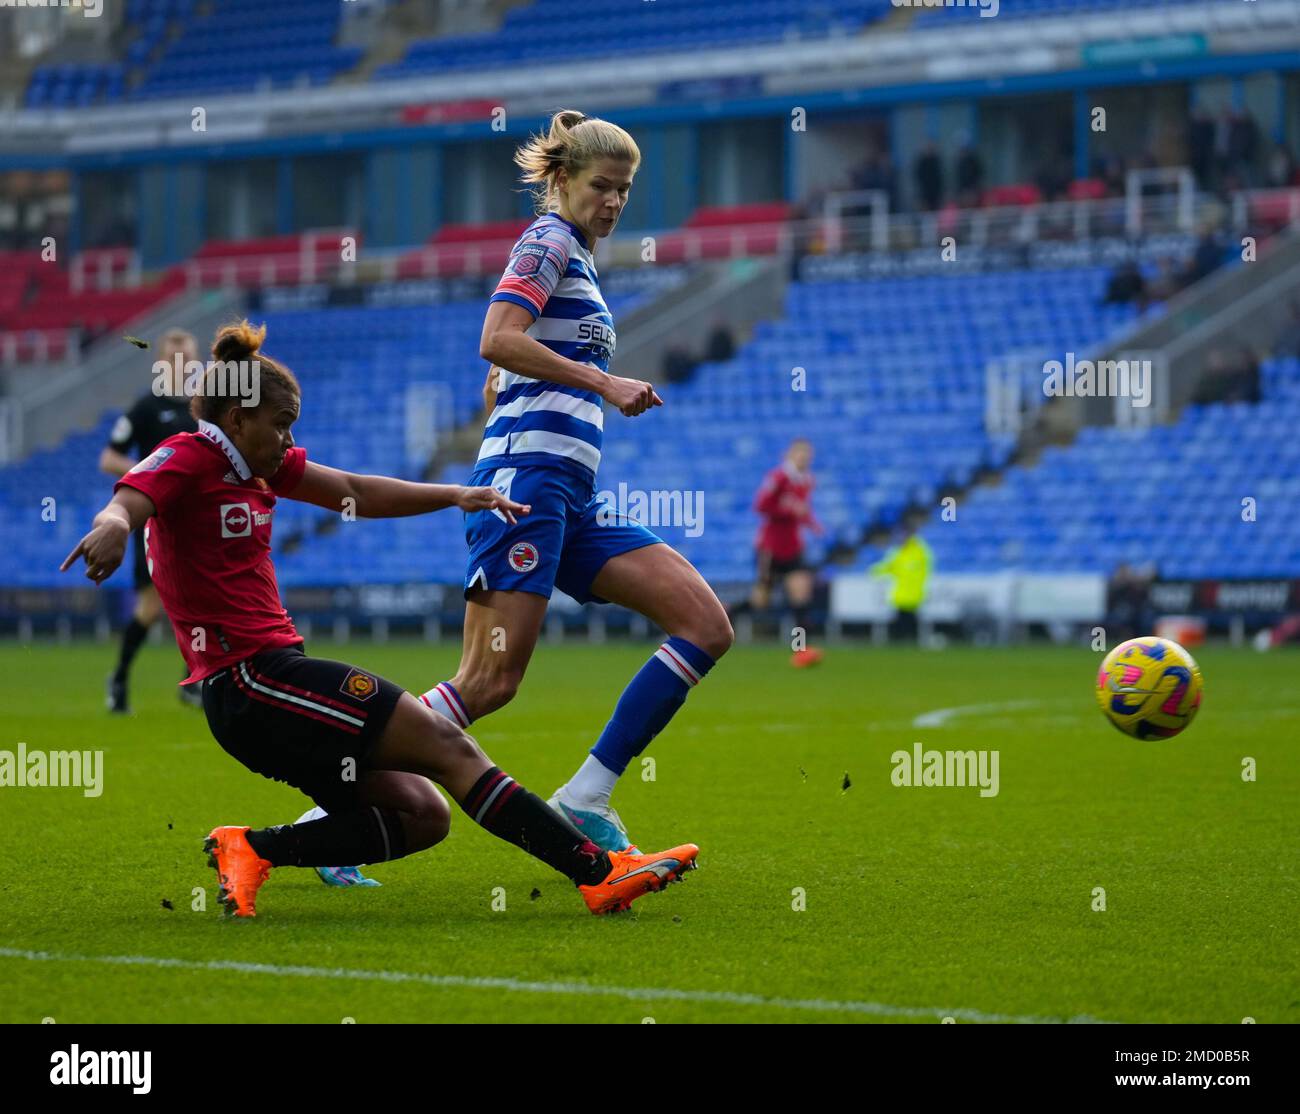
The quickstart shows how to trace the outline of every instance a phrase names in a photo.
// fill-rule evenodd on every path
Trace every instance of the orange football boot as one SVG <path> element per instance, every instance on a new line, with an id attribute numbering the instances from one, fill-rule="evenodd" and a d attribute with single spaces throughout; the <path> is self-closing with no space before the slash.
<path id="1" fill-rule="evenodd" d="M 220 885 L 218 900 L 226 913 L 245 918 L 255 917 L 255 898 L 258 890 L 269 876 L 272 864 L 258 856 L 246 838 L 249 826 L 225 826 L 213 829 L 204 842 L 203 849 L 208 852 L 208 865 L 217 869 Z"/>
<path id="2" fill-rule="evenodd" d="M 790 664 L 796 668 L 806 668 L 820 663 L 824 656 L 821 650 L 810 647 L 793 653 Z"/>
<path id="3" fill-rule="evenodd" d="M 591 913 L 598 915 L 627 910 L 633 901 L 649 893 L 659 891 L 669 883 L 682 881 L 682 874 L 697 867 L 696 860 L 699 850 L 695 844 L 686 844 L 655 854 L 643 854 L 626 851 L 608 851 L 611 867 L 609 874 L 600 883 L 578 887 Z"/>

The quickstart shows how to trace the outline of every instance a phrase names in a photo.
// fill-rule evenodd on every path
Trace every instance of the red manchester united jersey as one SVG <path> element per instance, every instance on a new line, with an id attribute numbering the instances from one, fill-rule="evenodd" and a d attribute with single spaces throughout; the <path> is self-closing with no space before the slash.
<path id="1" fill-rule="evenodd" d="M 306 451 L 299 447 L 290 449 L 276 475 L 269 482 L 253 476 L 241 454 L 219 427 L 200 421 L 198 432 L 170 436 L 119 481 L 149 496 L 157 512 L 145 525 L 145 544 L 149 570 L 190 671 L 184 683 L 194 682 L 260 651 L 302 642 L 281 602 L 270 550 L 272 519 L 278 495 L 290 492 L 299 484 L 306 466 Z"/>
<path id="2" fill-rule="evenodd" d="M 763 518 L 756 544 L 758 549 L 778 560 L 793 560 L 802 553 L 803 545 L 801 527 L 812 522 L 811 494 L 813 487 L 813 476 L 809 473 L 796 473 L 783 464 L 768 473 L 756 496 L 754 508 Z"/>

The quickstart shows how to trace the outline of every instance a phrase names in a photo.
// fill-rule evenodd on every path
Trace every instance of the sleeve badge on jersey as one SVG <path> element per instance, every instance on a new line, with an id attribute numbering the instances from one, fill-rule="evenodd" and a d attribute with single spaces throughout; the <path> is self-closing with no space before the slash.
<path id="1" fill-rule="evenodd" d="M 376 678 L 357 669 L 353 668 L 345 678 L 339 690 L 359 701 L 364 701 L 373 696 L 378 689 L 378 684 Z"/>
<path id="2" fill-rule="evenodd" d="M 175 450 L 169 447 L 159 448 L 135 465 L 130 472 L 142 472 L 155 471 L 160 467 L 174 454 Z"/>
<path id="3" fill-rule="evenodd" d="M 529 275 L 538 271 L 547 254 L 546 246 L 535 244 L 530 245 L 521 245 L 516 247 L 510 269 L 515 275 Z"/>

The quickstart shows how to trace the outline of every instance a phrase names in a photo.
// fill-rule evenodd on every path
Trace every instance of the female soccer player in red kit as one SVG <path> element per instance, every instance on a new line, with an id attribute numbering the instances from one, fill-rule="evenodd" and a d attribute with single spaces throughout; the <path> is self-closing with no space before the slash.
<path id="1" fill-rule="evenodd" d="M 763 612 L 769 605 L 772 588 L 779 577 L 782 581 L 786 602 L 793 612 L 796 625 L 807 632 L 807 610 L 812 598 L 814 575 L 804 561 L 803 529 L 807 527 L 820 534 L 823 529 L 812 512 L 811 497 L 814 484 L 811 468 L 813 449 L 809 440 L 798 438 L 789 444 L 782 464 L 768 473 L 755 498 L 754 509 L 763 519 L 756 542 L 758 571 L 749 602 L 754 612 Z M 821 660 L 820 650 L 806 647 L 795 652 L 792 661 L 795 666 L 811 665 Z"/>
<path id="2" fill-rule="evenodd" d="M 184 684 L 200 684 L 210 729 L 222 748 L 254 772 L 296 786 L 330 813 L 325 818 L 270 828 L 217 827 L 204 842 L 221 881 L 220 903 L 238 916 L 254 916 L 256 893 L 274 867 L 379 862 L 403 857 L 439 842 L 449 832 L 450 810 L 429 781 L 440 783 L 476 822 L 573 879 L 593 913 L 616 911 L 692 869 L 698 849 L 690 843 L 652 856 L 601 850 L 541 800 L 494 766 L 469 735 L 384 678 L 345 663 L 310 657 L 282 605 L 270 553 L 271 524 L 278 496 L 367 517 L 399 517 L 456 506 L 466 511 L 495 509 L 511 519 L 530 510 L 489 488 L 423 484 L 338 471 L 310 461 L 290 432 L 300 410 L 301 390 L 293 373 L 259 350 L 266 333 L 244 322 L 221 329 L 212 350 L 217 361 L 252 361 L 261 386 L 258 406 L 206 392 L 192 400 L 199 431 L 171 436 L 117 483 L 113 498 L 62 566 L 64 571 L 84 556 L 87 577 L 99 584 L 120 565 L 131 530 L 147 525 L 145 543 L 155 583 L 190 671 Z M 210 369 L 207 386 L 216 387 L 216 369 Z"/>

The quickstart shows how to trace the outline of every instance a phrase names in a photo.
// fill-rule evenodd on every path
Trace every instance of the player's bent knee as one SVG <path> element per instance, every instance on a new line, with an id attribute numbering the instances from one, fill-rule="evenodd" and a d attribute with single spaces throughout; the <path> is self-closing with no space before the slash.
<path id="1" fill-rule="evenodd" d="M 685 636 L 716 661 L 724 655 L 732 646 L 735 640 L 734 629 L 722 605 L 714 598 L 705 618 L 700 622 L 693 638 Z"/>
<path id="2" fill-rule="evenodd" d="M 451 824 L 451 813 L 445 801 L 435 790 L 434 794 L 439 804 L 435 807 L 426 806 L 417 811 L 403 813 L 403 824 L 407 842 L 407 852 L 411 853 L 429 848 L 444 840 L 449 833 Z"/>
<path id="3" fill-rule="evenodd" d="M 717 642 L 713 656 L 715 660 L 727 652 L 735 644 L 735 636 L 734 627 L 724 609 L 719 604 L 719 614 L 716 634 Z"/>

